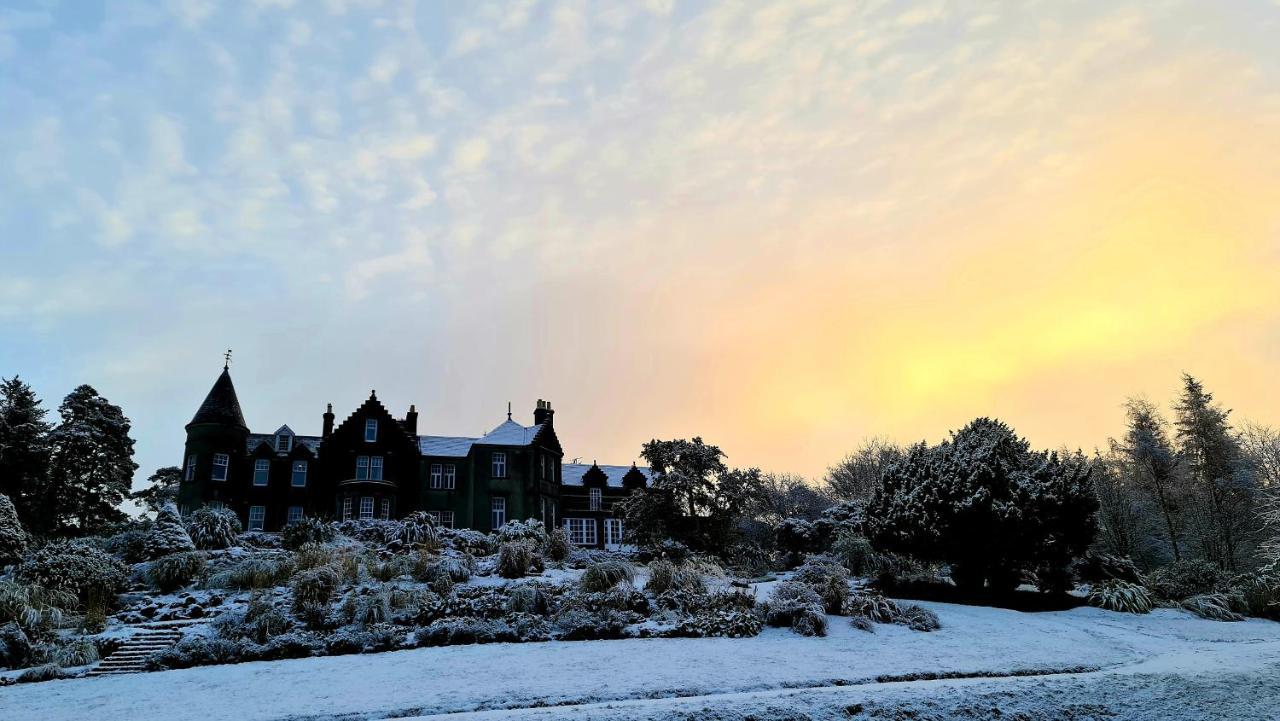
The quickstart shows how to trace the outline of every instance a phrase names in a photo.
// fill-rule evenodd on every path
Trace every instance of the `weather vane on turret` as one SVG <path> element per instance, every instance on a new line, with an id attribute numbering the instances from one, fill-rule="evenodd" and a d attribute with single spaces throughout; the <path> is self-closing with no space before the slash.
<path id="1" fill-rule="evenodd" d="M 231 349 L 227 349 L 227 350 L 224 354 L 224 370 L 228 370 L 231 361 L 232 351 Z"/>

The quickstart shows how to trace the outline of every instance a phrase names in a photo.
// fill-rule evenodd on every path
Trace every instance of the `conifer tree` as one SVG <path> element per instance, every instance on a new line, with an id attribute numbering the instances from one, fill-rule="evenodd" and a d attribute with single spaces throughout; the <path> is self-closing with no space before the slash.
<path id="1" fill-rule="evenodd" d="M 1187 494 L 1179 455 L 1168 438 L 1164 421 L 1153 404 L 1141 398 L 1133 398 L 1127 404 L 1128 429 L 1122 442 L 1112 442 L 1131 480 L 1155 505 L 1174 560 L 1180 560 L 1184 520 L 1183 512 Z"/>
<path id="2" fill-rule="evenodd" d="M 39 493 L 47 474 L 49 459 L 49 442 L 50 424 L 44 420 L 47 411 L 42 407 L 39 399 L 28 385 L 15 376 L 11 379 L 0 379 L 0 493 L 8 496 L 21 518 L 31 522 L 35 496 Z"/>
<path id="3" fill-rule="evenodd" d="M 21 559 L 27 547 L 27 536 L 20 523 L 18 515 L 13 505 L 7 496 L 0 494 L 0 567 L 14 563 Z"/>
<path id="4" fill-rule="evenodd" d="M 148 510 L 157 512 L 167 503 L 176 502 L 178 492 L 182 477 L 182 470 L 176 466 L 168 466 L 157 469 L 148 479 L 149 486 L 142 490 L 131 494 L 131 498 L 142 503 Z"/>
<path id="5" fill-rule="evenodd" d="M 170 554 L 195 550 L 195 545 L 186 529 L 176 508 L 172 503 L 167 503 L 158 512 L 152 528 L 148 536 L 146 546 L 148 556 L 153 559 Z"/>
<path id="6" fill-rule="evenodd" d="M 133 461 L 134 440 L 129 437 L 130 422 L 120 408 L 101 396 L 89 385 L 81 385 L 67 396 L 59 408 L 61 423 L 50 433 L 51 459 L 48 479 L 39 493 L 32 525 L 47 533 L 84 535 L 98 532 L 111 523 L 127 518 L 118 507 L 128 495 L 137 466 Z"/>

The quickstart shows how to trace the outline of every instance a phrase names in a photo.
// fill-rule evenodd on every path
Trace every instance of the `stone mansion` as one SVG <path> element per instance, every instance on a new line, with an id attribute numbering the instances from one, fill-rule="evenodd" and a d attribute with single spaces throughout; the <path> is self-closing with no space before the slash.
<path id="1" fill-rule="evenodd" d="M 178 505 L 185 514 L 203 505 L 231 508 L 248 530 L 276 531 L 304 516 L 338 520 L 398 518 L 415 511 L 427 511 L 443 526 L 492 532 L 510 520 L 537 518 L 549 527 L 564 526 L 574 544 L 599 548 L 622 543 L 623 521 L 612 513 L 614 503 L 634 490 L 647 487 L 650 471 L 638 466 L 607 466 L 563 463 L 564 453 L 553 423 L 554 411 L 549 402 L 538 400 L 531 425 L 522 425 L 510 417 L 481 437 L 418 435 L 416 407 L 411 406 L 403 418 L 395 418 L 373 394 L 338 424 L 331 405 L 325 410 L 320 436 L 298 434 L 286 424 L 269 433 L 256 433 L 247 428 L 229 369 L 225 367 L 187 427 Z"/>

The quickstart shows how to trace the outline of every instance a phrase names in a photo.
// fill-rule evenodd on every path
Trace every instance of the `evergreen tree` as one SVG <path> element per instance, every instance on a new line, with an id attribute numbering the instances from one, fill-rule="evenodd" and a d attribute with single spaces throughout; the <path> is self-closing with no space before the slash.
<path id="1" fill-rule="evenodd" d="M 1126 405 L 1128 429 L 1122 442 L 1112 441 L 1113 448 L 1123 461 L 1125 471 L 1133 484 L 1149 497 L 1160 516 L 1164 533 L 1175 561 L 1182 557 L 1181 541 L 1184 531 L 1184 506 L 1186 502 L 1187 490 L 1179 455 L 1168 438 L 1163 420 L 1154 405 L 1144 399 L 1133 398 Z"/>
<path id="2" fill-rule="evenodd" d="M 17 562 L 22 558 L 27 546 L 27 536 L 20 523 L 18 515 L 13 505 L 7 496 L 0 494 L 0 567 Z"/>
<path id="3" fill-rule="evenodd" d="M 179 488 L 182 478 L 182 469 L 175 466 L 168 466 L 156 470 L 148 479 L 149 486 L 142 490 L 131 494 L 131 498 L 143 504 L 148 511 L 157 512 L 167 503 L 176 502 Z"/>
<path id="4" fill-rule="evenodd" d="M 31 522 L 49 534 L 93 534 L 111 523 L 124 520 L 127 516 L 117 508 L 128 495 L 137 466 L 133 461 L 134 440 L 129 437 L 130 422 L 119 407 L 112 404 L 87 385 L 81 385 L 66 397 L 59 408 L 61 421 L 50 435 L 52 453 L 48 480 L 38 499 L 36 515 Z"/>
<path id="5" fill-rule="evenodd" d="M 1196 500 L 1194 507 L 1197 541 L 1205 557 L 1225 569 L 1235 571 L 1259 522 L 1253 510 L 1258 491 L 1256 477 L 1227 421 L 1230 411 L 1219 406 L 1198 380 L 1184 373 L 1182 395 L 1176 406 L 1177 441 L 1194 486 Z"/>
<path id="6" fill-rule="evenodd" d="M 171 503 L 166 503 L 158 512 L 155 521 L 147 538 L 146 547 L 148 557 L 152 559 L 171 554 L 195 550 L 195 545 L 184 525 L 176 507 Z"/>
<path id="7" fill-rule="evenodd" d="M 22 518 L 30 523 L 33 517 L 34 499 L 41 489 L 47 474 L 49 459 L 49 440 L 50 424 L 44 420 L 47 411 L 30 387 L 16 376 L 10 380 L 0 379 L 0 494 L 7 495 Z"/>

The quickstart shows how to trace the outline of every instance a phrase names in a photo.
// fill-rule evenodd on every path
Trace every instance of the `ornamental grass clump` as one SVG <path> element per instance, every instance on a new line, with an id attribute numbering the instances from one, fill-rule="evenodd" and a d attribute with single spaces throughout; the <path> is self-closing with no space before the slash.
<path id="1" fill-rule="evenodd" d="M 609 560 L 595 563 L 588 566 L 584 572 L 580 582 L 584 591 L 597 593 L 606 591 L 623 582 L 634 583 L 634 572 L 630 564 L 622 561 Z"/>
<path id="2" fill-rule="evenodd" d="M 1193 596 L 1181 602 L 1181 607 L 1199 617 L 1210 620 L 1230 622 L 1241 621 L 1245 618 L 1231 609 L 1231 600 L 1226 594 L 1218 593 L 1209 593 Z"/>
<path id="3" fill-rule="evenodd" d="M 340 582 L 338 574 L 332 567 L 323 566 L 300 572 L 293 577 L 291 584 L 293 610 L 301 615 L 314 615 L 317 609 L 328 605 Z"/>
<path id="4" fill-rule="evenodd" d="M 231 509 L 203 507 L 191 514 L 187 522 L 186 529 L 196 548 L 210 550 L 225 549 L 234 546 L 238 536 L 243 529 L 237 515 Z"/>
<path id="5" fill-rule="evenodd" d="M 171 554 L 154 559 L 147 564 L 145 574 L 148 583 L 162 593 L 171 593 L 192 583 L 201 576 L 206 566 L 205 555 L 198 550 Z"/>
<path id="6" fill-rule="evenodd" d="M 1093 586 L 1090 590 L 1087 597 L 1089 604 L 1106 610 L 1138 614 L 1145 614 L 1150 612 L 1154 605 L 1151 595 L 1143 586 L 1124 581 L 1113 580 L 1100 583 Z"/>
<path id="7" fill-rule="evenodd" d="M 825 612 L 836 615 L 842 614 L 846 601 L 850 595 L 849 572 L 844 566 L 821 559 L 811 559 L 795 571 L 793 580 L 810 586 L 822 599 Z"/>
<path id="8" fill-rule="evenodd" d="M 650 562 L 648 566 L 649 576 L 645 586 L 646 591 L 656 596 L 673 590 L 694 593 L 705 593 L 706 585 L 701 573 L 685 564 L 678 565 L 663 559 L 658 559 Z"/>
<path id="9" fill-rule="evenodd" d="M 529 573 L 531 567 L 535 567 L 540 571 L 542 567 L 541 557 L 532 543 L 528 541 L 516 541 L 502 544 L 499 551 L 498 565 L 497 569 L 500 576 L 511 579 L 523 577 Z"/>
<path id="10" fill-rule="evenodd" d="M 260 590 L 285 584 L 293 574 L 295 567 L 293 559 L 288 557 L 278 558 L 259 557 L 244 559 L 229 570 L 211 577 L 208 582 L 209 587 L 226 588 L 240 590 Z"/>
<path id="11" fill-rule="evenodd" d="M 807 584 L 794 581 L 785 581 L 778 584 L 765 605 L 765 622 L 772 627 L 789 627 L 798 634 L 809 636 L 822 636 L 826 634 L 826 620 L 822 597 Z"/>
<path id="12" fill-rule="evenodd" d="M 329 543 L 335 540 L 337 532 L 333 525 L 319 519 L 307 517 L 294 522 L 287 525 L 281 534 L 281 542 L 285 549 L 295 550 L 307 544 L 322 544 Z"/>

